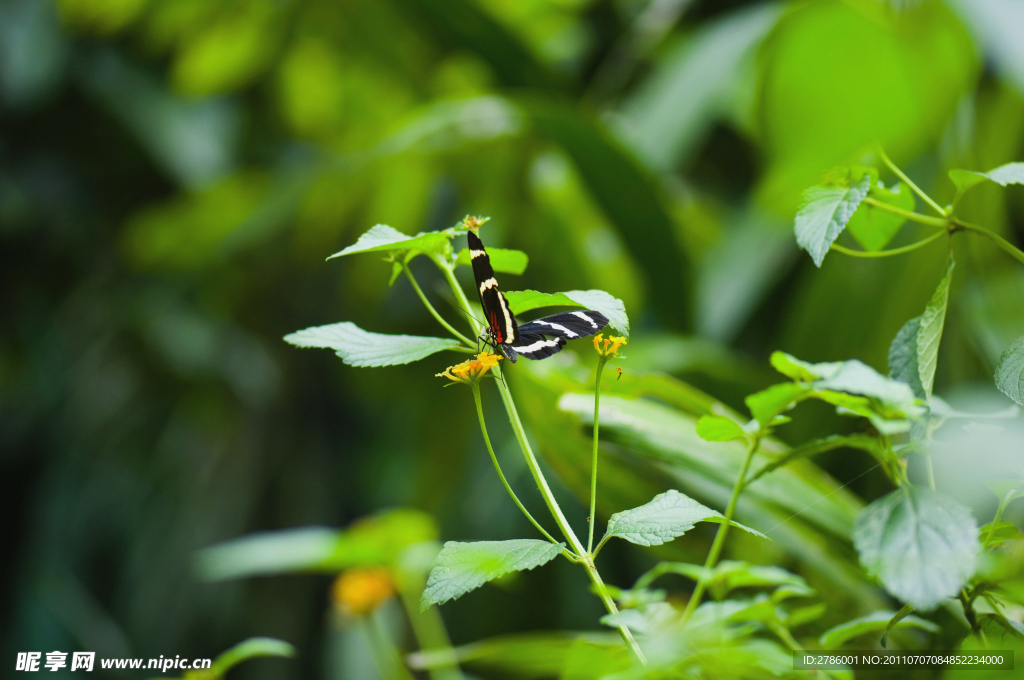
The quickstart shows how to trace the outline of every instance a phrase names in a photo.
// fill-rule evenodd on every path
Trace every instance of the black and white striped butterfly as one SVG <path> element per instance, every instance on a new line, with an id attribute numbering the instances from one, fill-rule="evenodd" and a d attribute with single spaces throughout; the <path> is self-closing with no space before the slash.
<path id="1" fill-rule="evenodd" d="M 475 232 L 471 230 L 467 234 L 470 256 L 487 327 L 485 332 L 487 341 L 514 363 L 518 356 L 536 360 L 546 358 L 560 351 L 568 340 L 595 335 L 607 325 L 608 319 L 601 313 L 590 310 L 563 312 L 518 325 L 505 297 L 500 291 L 488 256 L 483 244 Z"/>

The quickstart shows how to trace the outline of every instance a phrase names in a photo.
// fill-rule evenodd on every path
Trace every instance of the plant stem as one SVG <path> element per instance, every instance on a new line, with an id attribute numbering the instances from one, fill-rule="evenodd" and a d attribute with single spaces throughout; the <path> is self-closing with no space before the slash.
<path id="1" fill-rule="evenodd" d="M 593 546 L 594 527 L 596 519 L 596 496 L 599 438 L 599 401 L 602 375 L 606 360 L 602 355 L 598 361 L 596 376 L 594 409 L 593 442 L 590 497 L 590 514 L 588 520 L 588 535 L 587 554 L 591 554 Z"/>
<path id="2" fill-rule="evenodd" d="M 946 235 L 946 232 L 937 232 L 928 237 L 903 247 L 888 250 L 876 251 L 859 251 L 850 249 L 837 244 L 832 244 L 831 249 L 849 256 L 864 258 L 880 258 L 903 254 L 915 250 L 924 246 L 941 237 Z"/>
<path id="3" fill-rule="evenodd" d="M 403 263 L 402 268 L 417 294 L 429 312 L 438 322 L 458 339 L 470 347 L 474 347 L 475 343 L 459 332 L 448 323 L 436 310 L 429 301 L 419 286 L 410 269 L 407 264 Z"/>
<path id="4" fill-rule="evenodd" d="M 551 542 L 560 545 L 560 542 L 556 540 L 544 529 L 524 506 L 518 498 L 505 477 L 493 449 L 487 430 L 482 407 L 479 385 L 475 383 L 471 385 L 482 434 L 493 464 L 505 489 L 517 506 L 534 526 Z"/>
<path id="5" fill-rule="evenodd" d="M 904 218 L 908 220 L 932 226 L 943 228 L 947 227 L 948 221 L 943 218 L 935 218 L 915 212 L 905 210 L 870 197 L 865 197 L 863 202 L 875 208 Z"/>
<path id="6" fill-rule="evenodd" d="M 961 229 L 974 232 L 982 235 L 990 239 L 1006 252 L 1019 262 L 1024 263 L 1024 253 L 1008 241 L 997 234 L 985 228 L 954 218 L 952 221 L 955 226 Z"/>
<path id="7" fill-rule="evenodd" d="M 570 526 L 555 498 L 531 449 L 513 400 L 505 384 L 499 379 L 498 386 L 512 427 L 529 469 L 550 512 L 575 553 L 581 560 L 604 605 L 610 614 L 618 613 L 617 606 L 609 594 L 594 564 Z M 646 665 L 646 658 L 629 629 L 624 626 L 617 626 L 627 646 L 642 663 Z"/>
<path id="8" fill-rule="evenodd" d="M 939 214 L 943 216 L 947 216 L 947 212 L 940 207 L 933 199 L 924 192 L 899 169 L 889 158 L 884 151 L 880 144 L 877 148 L 882 159 L 891 170 Z"/>
<path id="9" fill-rule="evenodd" d="M 437 607 L 431 607 L 425 610 L 420 610 L 420 596 L 425 586 L 425 579 L 403 576 L 399 581 L 399 592 L 404 608 L 420 650 L 438 652 L 451 650 L 451 643 L 443 624 Z M 426 671 L 432 680 L 466 680 L 453 653 L 446 662 L 431 667 Z"/>
<path id="10" fill-rule="evenodd" d="M 379 617 L 379 612 L 374 612 L 360 621 L 360 626 L 367 638 L 375 659 L 375 664 L 381 676 L 387 680 L 415 680 L 405 664 L 401 655 L 391 638 L 389 633 L 384 629 L 383 624 Z"/>
<path id="11" fill-rule="evenodd" d="M 603 603 L 610 614 L 618 613 L 617 606 L 609 594 L 592 560 L 587 554 L 578 538 L 572 530 L 549 486 L 526 438 L 524 430 L 512 397 L 503 379 L 501 369 L 496 366 L 493 371 L 498 379 L 497 384 L 512 428 L 532 476 L 545 503 L 578 560 L 583 564 Z M 455 278 L 452 267 L 439 256 L 431 257 L 444 274 L 456 298 L 467 313 L 468 319 L 476 334 L 481 331 L 475 320 L 469 313 L 469 303 L 461 287 Z M 626 645 L 640 662 L 646 666 L 646 658 L 629 629 L 624 626 L 617 627 Z"/>
<path id="12" fill-rule="evenodd" d="M 716 565 L 722 549 L 729 527 L 734 515 L 739 496 L 745 485 L 745 480 L 754 454 L 760 443 L 760 433 L 751 439 L 742 467 L 732 492 L 723 521 L 720 525 L 710 550 L 703 569 L 683 615 L 684 619 L 688 618 L 698 605 L 705 588 L 705 584 L 710 572 Z"/>

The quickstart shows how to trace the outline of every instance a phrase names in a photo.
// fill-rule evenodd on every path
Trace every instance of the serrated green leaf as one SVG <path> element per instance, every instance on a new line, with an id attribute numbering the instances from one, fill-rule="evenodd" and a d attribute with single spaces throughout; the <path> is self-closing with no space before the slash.
<path id="1" fill-rule="evenodd" d="M 629 321 L 622 301 L 601 290 L 573 291 L 551 294 L 530 290 L 524 291 L 512 291 L 504 294 L 514 315 L 540 308 L 549 307 L 572 307 L 590 309 L 604 314 L 609 320 L 609 325 L 628 339 L 629 333 Z"/>
<path id="2" fill-rule="evenodd" d="M 804 579 L 797 575 L 778 567 L 751 564 L 743 561 L 724 560 L 712 569 L 710 574 L 705 580 L 705 584 L 716 600 L 724 599 L 731 591 L 740 588 L 759 588 L 781 586 L 792 586 L 802 590 L 810 591 Z M 673 562 L 669 563 L 663 562 L 658 564 L 649 572 L 640 578 L 637 583 L 649 583 L 653 580 L 652 575 L 657 576 L 664 574 L 679 574 L 697 582 L 705 568 L 698 564 Z"/>
<path id="3" fill-rule="evenodd" d="M 704 521 L 722 523 L 725 519 L 720 513 L 707 507 L 675 490 L 670 490 L 656 496 L 647 504 L 614 514 L 610 517 L 603 542 L 611 537 L 619 537 L 636 544 L 647 546 L 660 545 L 684 534 L 695 526 L 697 522 Z M 758 536 L 765 537 L 762 533 L 732 521 L 733 525 Z"/>
<path id="4" fill-rule="evenodd" d="M 450 541 L 445 544 L 430 574 L 421 602 L 421 608 L 425 609 L 432 604 L 442 604 L 475 589 L 489 581 L 514 571 L 528 570 L 547 563 L 559 555 L 565 544 L 554 544 L 548 541 L 529 539 L 516 539 L 504 541 L 484 541 L 468 543 Z"/>
<path id="5" fill-rule="evenodd" d="M 428 253 L 442 251 L 455 234 L 455 230 L 422 233 L 415 236 L 409 236 L 387 225 L 378 224 L 360 236 L 355 243 L 336 253 L 326 259 L 331 259 L 348 255 L 369 252 L 384 252 L 417 250 Z"/>
<path id="6" fill-rule="evenodd" d="M 850 186 L 836 185 L 817 185 L 806 190 L 802 196 L 802 202 L 796 215 L 795 231 L 797 243 L 810 254 L 816 266 L 820 267 L 823 260 L 832 244 L 846 226 L 852 215 L 868 192 L 872 180 L 870 174 L 866 172 Z"/>
<path id="7" fill-rule="evenodd" d="M 962 194 L 974 186 L 986 180 L 995 182 L 1005 187 L 1011 184 L 1024 184 L 1024 162 L 1013 162 L 999 167 L 987 172 L 980 172 L 961 169 L 953 169 L 949 171 L 949 176 L 956 187 L 958 195 Z"/>
<path id="8" fill-rule="evenodd" d="M 291 643 L 268 637 L 255 637 L 246 640 L 225 651 L 214 660 L 208 672 L 210 677 L 217 678 L 222 676 L 233 667 L 242 662 L 252 658 L 273 656 L 291 658 L 295 657 L 296 651 Z"/>
<path id="9" fill-rule="evenodd" d="M 890 377 L 901 382 L 908 384 L 916 396 L 921 399 L 927 398 L 921 382 L 918 366 L 918 337 L 920 329 L 921 316 L 909 320 L 898 332 L 890 345 L 888 359 Z"/>
<path id="10" fill-rule="evenodd" d="M 376 367 L 405 364 L 420 360 L 432 354 L 458 346 L 459 342 L 453 339 L 418 336 L 379 334 L 365 331 L 349 321 L 309 328 L 285 336 L 284 340 L 298 347 L 334 349 L 346 364 L 359 367 Z"/>
<path id="11" fill-rule="evenodd" d="M 768 426 L 778 414 L 785 412 L 809 392 L 809 388 L 796 383 L 780 383 L 769 387 L 764 390 L 750 395 L 745 398 L 745 402 L 753 418 L 757 420 L 762 426 Z"/>
<path id="12" fill-rule="evenodd" d="M 889 243 L 906 221 L 905 218 L 867 204 L 861 204 L 848 221 L 846 229 L 862 247 L 866 251 L 880 251 Z M 913 192 L 898 182 L 891 190 L 877 184 L 872 186 L 868 194 L 873 199 L 910 212 L 914 211 L 916 204 Z"/>
<path id="13" fill-rule="evenodd" d="M 899 489 L 873 502 L 858 515 L 853 537 L 862 564 L 869 573 L 879 579 L 890 594 L 922 611 L 928 611 L 957 594 L 974 572 L 976 557 L 979 549 L 977 525 L 969 510 L 954 499 L 931 490 L 909 487 Z"/>
<path id="14" fill-rule="evenodd" d="M 917 363 L 920 382 L 925 394 L 926 399 L 931 397 L 937 363 L 938 353 L 948 302 L 949 291 L 954 265 L 951 261 L 944 276 L 940 281 L 929 303 L 920 319 L 920 326 L 917 338 Z"/>
<path id="15" fill-rule="evenodd" d="M 746 434 L 740 426 L 734 421 L 726 417 L 705 415 L 698 420 L 696 426 L 696 431 L 699 436 L 707 441 L 729 441 L 735 439 L 745 438 Z"/>
<path id="16" fill-rule="evenodd" d="M 884 632 L 892 618 L 898 613 L 891 610 L 880 610 L 864 616 L 856 618 L 836 626 L 828 630 L 821 636 L 820 641 L 823 646 L 829 648 L 835 648 L 850 640 L 867 634 Z M 893 628 L 916 628 L 933 633 L 939 632 L 940 628 L 936 624 L 912 615 L 903 617 Z"/>
<path id="17" fill-rule="evenodd" d="M 995 372 L 995 383 L 998 389 L 1019 405 L 1024 405 L 1024 335 L 1015 341 L 1003 352 Z"/>

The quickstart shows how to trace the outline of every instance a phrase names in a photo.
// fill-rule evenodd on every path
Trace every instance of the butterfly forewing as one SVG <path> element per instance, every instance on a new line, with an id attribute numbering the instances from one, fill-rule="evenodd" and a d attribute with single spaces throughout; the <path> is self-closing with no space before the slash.
<path id="1" fill-rule="evenodd" d="M 494 340 L 500 344 L 511 344 L 517 342 L 520 336 L 515 318 L 498 286 L 489 258 L 482 242 L 473 231 L 468 231 L 467 238 L 471 261 L 484 316 Z"/>

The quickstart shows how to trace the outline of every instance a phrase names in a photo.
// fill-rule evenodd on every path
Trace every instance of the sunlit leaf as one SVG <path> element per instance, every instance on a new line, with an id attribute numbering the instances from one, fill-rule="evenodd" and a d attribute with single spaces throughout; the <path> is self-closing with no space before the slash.
<path id="1" fill-rule="evenodd" d="M 210 676 L 214 678 L 222 677 L 226 672 L 243 661 L 254 658 L 275 656 L 279 657 L 292 658 L 297 654 L 294 646 L 282 640 L 266 637 L 255 637 L 246 640 L 225 651 L 214 660 L 209 671 Z"/>
<path id="2" fill-rule="evenodd" d="M 1001 357 L 995 373 L 995 383 L 1000 390 L 1019 405 L 1024 405 L 1024 335 L 1007 348 Z"/>
<path id="3" fill-rule="evenodd" d="M 443 604 L 481 586 L 486 582 L 514 571 L 528 570 L 547 563 L 559 555 L 565 544 L 554 544 L 548 541 L 531 539 L 515 539 L 504 541 L 484 541 L 468 543 L 450 541 L 445 544 L 430 574 L 421 602 L 421 608 L 425 609 L 432 604 Z"/>
<path id="4" fill-rule="evenodd" d="M 920 381 L 926 397 L 930 398 L 932 391 L 937 364 L 939 347 L 944 324 L 954 263 L 951 261 L 945 274 L 920 319 L 920 326 L 917 338 L 917 363 Z"/>
<path id="5" fill-rule="evenodd" d="M 530 290 L 506 292 L 505 295 L 514 314 L 518 314 L 544 307 L 561 307 L 565 306 L 589 309 L 600 312 L 608 318 L 610 326 L 627 338 L 629 334 L 629 321 L 622 301 L 601 290 L 574 291 L 551 294 Z"/>
<path id="6" fill-rule="evenodd" d="M 831 245 L 844 229 L 852 215 L 868 192 L 872 179 L 867 172 L 858 179 L 854 177 L 850 186 L 839 184 L 833 185 L 825 184 L 812 187 L 804 192 L 801 204 L 796 215 L 795 232 L 798 244 L 810 254 L 816 266 L 820 266 Z"/>
<path id="7" fill-rule="evenodd" d="M 722 416 L 714 416 L 704 415 L 697 422 L 697 434 L 702 438 L 708 441 L 727 441 L 735 439 L 745 438 L 746 434 L 742 428 L 732 419 Z"/>
<path id="8" fill-rule="evenodd" d="M 850 218 L 847 224 L 847 230 L 857 241 L 865 251 L 878 251 L 883 249 L 892 239 L 907 219 L 891 213 L 868 204 L 862 203 Z M 879 183 L 870 188 L 868 196 L 878 201 L 912 213 L 916 205 L 913 193 L 908 187 L 898 183 L 890 190 Z"/>
<path id="9" fill-rule="evenodd" d="M 488 247 L 487 252 L 492 267 L 496 272 L 522 275 L 528 264 L 528 255 L 524 252 L 518 250 Z M 458 254 L 455 262 L 456 266 L 470 266 L 471 262 L 468 248 L 463 248 Z"/>
<path id="10" fill-rule="evenodd" d="M 880 580 L 890 594 L 922 611 L 933 609 L 947 599 L 955 596 L 974 572 L 975 560 L 979 549 L 977 524 L 968 509 L 952 498 L 928 489 L 905 487 L 875 501 L 860 513 L 853 536 L 862 564 L 869 573 Z"/>
<path id="11" fill-rule="evenodd" d="M 780 383 L 746 397 L 745 402 L 753 418 L 757 420 L 762 426 L 768 426 L 776 416 L 790 408 L 808 392 L 809 388 L 796 383 Z"/>
<path id="12" fill-rule="evenodd" d="M 639 507 L 613 514 L 609 519 L 604 540 L 610 537 L 619 537 L 636 544 L 647 546 L 660 545 L 686 533 L 701 521 L 724 523 L 724 518 L 720 513 L 705 506 L 675 490 L 669 490 L 657 496 L 648 503 Z M 733 525 L 753 534 L 764 538 L 764 534 L 732 521 Z"/>
<path id="13" fill-rule="evenodd" d="M 879 634 L 885 631 L 891 619 L 897 614 L 893 610 L 879 610 L 865 616 L 859 617 L 833 627 L 825 632 L 820 639 L 821 644 L 827 648 L 837 648 L 849 640 L 872 633 Z M 916 628 L 932 633 L 937 633 L 940 629 L 936 624 L 913 615 L 909 615 L 901 619 L 893 628 Z"/>
<path id="14" fill-rule="evenodd" d="M 987 172 L 981 172 L 958 169 L 949 170 L 949 177 L 957 188 L 958 194 L 962 194 L 969 189 L 986 180 L 994 182 L 1004 187 L 1013 184 L 1024 184 L 1024 162 L 1012 162 L 1004 165 Z"/>
<path id="15" fill-rule="evenodd" d="M 346 364 L 359 367 L 378 367 L 405 364 L 420 360 L 432 354 L 459 346 L 459 341 L 453 339 L 418 336 L 379 334 L 365 331 L 349 321 L 309 328 L 286 335 L 284 339 L 291 344 L 300 347 L 325 348 L 334 349 Z"/>
<path id="16" fill-rule="evenodd" d="M 370 252 L 400 252 L 412 250 L 417 250 L 425 252 L 440 252 L 449 242 L 453 234 L 448 232 L 430 232 L 411 237 L 387 225 L 378 224 L 360 236 L 355 243 L 332 255 L 328 259 L 359 253 Z"/>
<path id="17" fill-rule="evenodd" d="M 1024 538 L 1018 528 L 1011 522 L 1001 520 L 997 522 L 991 522 L 983 526 L 978 530 L 983 543 L 989 547 L 996 547 L 1010 540 L 1018 540 Z"/>
<path id="18" fill-rule="evenodd" d="M 437 526 L 430 516 L 418 510 L 397 509 L 358 521 L 346 529 L 338 530 L 321 527 L 309 527 L 251 534 L 203 549 L 196 555 L 198 573 L 206 580 L 219 580 L 295 572 L 336 572 L 352 566 L 374 566 L 391 564 L 409 546 L 434 541 L 437 537 Z"/>

